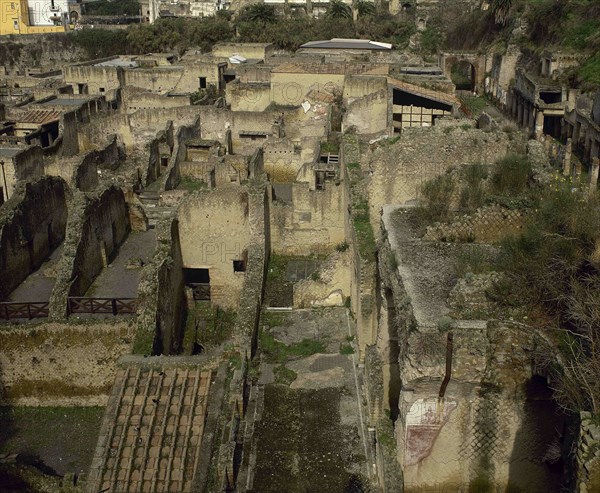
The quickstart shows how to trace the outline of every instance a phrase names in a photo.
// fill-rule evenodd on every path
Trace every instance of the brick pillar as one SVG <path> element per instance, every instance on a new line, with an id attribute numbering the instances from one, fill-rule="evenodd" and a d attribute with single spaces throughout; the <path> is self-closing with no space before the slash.
<path id="1" fill-rule="evenodd" d="M 590 194 L 596 193 L 600 167 L 600 161 L 598 157 L 594 157 L 592 160 L 592 165 L 590 171 L 590 186 L 589 190 Z"/>

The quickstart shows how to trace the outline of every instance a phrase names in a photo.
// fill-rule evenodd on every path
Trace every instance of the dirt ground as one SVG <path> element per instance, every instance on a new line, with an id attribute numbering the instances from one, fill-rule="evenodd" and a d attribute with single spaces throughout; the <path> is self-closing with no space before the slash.
<path id="1" fill-rule="evenodd" d="M 116 256 L 105 270 L 100 273 L 88 290 L 86 296 L 100 297 L 137 298 L 141 268 L 127 268 L 129 262 L 133 259 L 146 263 L 150 261 L 156 247 L 156 232 L 153 228 L 145 232 L 132 232 L 120 247 Z"/>
<path id="2" fill-rule="evenodd" d="M 104 407 L 74 407 L 70 408 L 52 407 L 0 407 L 0 453 L 21 454 L 39 458 L 43 464 L 59 474 L 88 472 L 97 440 L 104 411 Z M 0 475 L 0 491 L 2 491 L 2 479 Z"/>
<path id="3" fill-rule="evenodd" d="M 294 311 L 279 317 L 277 324 L 268 329 L 275 340 L 292 348 L 302 340 L 319 340 L 323 351 L 305 355 L 291 349 L 286 361 L 273 364 L 262 364 L 259 390 L 264 395 L 264 409 L 255 427 L 256 465 L 253 474 L 253 493 L 306 493 L 325 492 L 338 493 L 368 491 L 368 479 L 365 446 L 363 442 L 359 408 L 361 402 L 357 397 L 352 349 L 353 343 L 349 335 L 345 308 Z"/>

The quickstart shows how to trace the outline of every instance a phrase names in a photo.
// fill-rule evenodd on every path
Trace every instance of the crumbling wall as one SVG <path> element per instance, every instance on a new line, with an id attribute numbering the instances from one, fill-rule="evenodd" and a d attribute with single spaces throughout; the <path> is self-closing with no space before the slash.
<path id="1" fill-rule="evenodd" d="M 343 129 L 354 127 L 359 134 L 375 134 L 386 131 L 388 126 L 388 108 L 391 103 L 386 77 L 375 77 L 347 76 L 345 83 L 343 96 L 346 106 L 346 111 L 343 118 Z"/>
<path id="2" fill-rule="evenodd" d="M 228 133 L 230 131 L 233 154 L 253 154 L 257 148 L 262 147 L 268 136 L 283 137 L 283 120 L 281 114 L 277 112 L 235 112 L 210 106 L 198 107 L 200 112 L 201 126 L 201 135 L 203 139 L 216 140 L 222 143 L 226 142 Z"/>
<path id="3" fill-rule="evenodd" d="M 302 280 L 294 284 L 293 295 L 293 304 L 294 308 L 305 308 L 325 306 L 343 306 L 347 298 L 350 294 L 351 276 L 352 267 L 351 264 L 351 255 L 349 251 L 345 250 L 339 252 L 335 252 L 329 256 L 321 266 L 314 276 Z"/>
<path id="4" fill-rule="evenodd" d="M 588 412 L 581 412 L 581 419 L 579 441 L 576 453 L 576 463 L 577 487 L 576 491 L 580 493 L 591 493 L 600 490 L 600 459 L 597 452 L 600 448 L 600 427 L 594 421 L 592 415 Z"/>
<path id="5" fill-rule="evenodd" d="M 44 175 L 43 151 L 42 148 L 37 146 L 31 146 L 18 151 L 12 158 L 4 158 L 0 176 L 1 182 L 7 186 L 4 192 L 4 198 L 11 197 L 19 180 L 31 181 Z"/>
<path id="6" fill-rule="evenodd" d="M 373 224 L 379 224 L 378 218 L 383 206 L 387 204 L 411 204 L 418 200 L 424 183 L 437 176 L 444 173 L 451 167 L 473 164 L 492 164 L 510 152 L 516 152 L 520 149 L 524 150 L 525 141 L 515 140 L 521 137 L 500 131 L 487 132 L 451 120 L 446 124 L 441 122 L 430 128 L 405 128 L 398 142 L 390 143 L 383 141 L 367 158 L 369 168 L 372 174 L 368 189 L 372 220 Z"/>
<path id="7" fill-rule="evenodd" d="M 67 188 L 63 179 L 52 177 L 43 177 L 33 182 L 21 185 L 12 197 L 2 207 L 0 215 L 0 281 L 0 300 L 4 300 L 29 274 L 39 267 L 50 254 L 64 239 L 67 220 Z"/>
<path id="8" fill-rule="evenodd" d="M 119 188 L 112 186 L 103 190 L 92 193 L 76 192 L 71 205 L 64 246 L 63 255 L 57 269 L 58 275 L 50 300 L 50 316 L 54 318 L 64 318 L 68 296 L 83 296 L 99 273 L 108 265 L 108 260 L 118 247 L 126 238 L 130 230 L 130 221 L 123 191 Z"/>
<path id="9" fill-rule="evenodd" d="M 131 321 L 121 320 L 108 321 L 95 319 L 77 323 L 29 323 L 24 326 L 14 326 L 0 330 L 0 405 L 52 406 L 105 406 L 114 380 L 117 361 L 119 357 L 130 352 L 133 333 Z"/>
<path id="10" fill-rule="evenodd" d="M 59 176 L 72 186 L 84 191 L 92 191 L 98 184 L 99 176 L 98 169 L 113 169 L 120 159 L 121 155 L 116 136 L 113 136 L 107 145 L 101 148 L 92 150 L 84 154 L 82 159 L 80 156 L 66 159 L 58 156 L 53 159 L 46 160 L 45 165 L 45 173 L 48 175 Z"/>
<path id="11" fill-rule="evenodd" d="M 345 134 L 342 142 L 340 159 L 343 164 L 344 177 L 343 186 L 344 201 L 347 206 L 343 209 L 345 233 L 353 259 L 352 265 L 351 290 L 351 308 L 356 317 L 359 352 L 359 359 L 364 360 L 367 346 L 374 343 L 376 334 L 377 314 L 376 283 L 376 269 L 377 255 L 372 223 L 369 222 L 367 212 L 369 206 L 364 174 L 361 168 L 361 154 L 359 141 L 356 135 Z"/>
<path id="12" fill-rule="evenodd" d="M 148 92 L 146 86 L 141 86 L 143 89 L 131 87 L 126 87 L 121 91 L 121 95 L 125 111 L 130 114 L 138 110 L 157 109 L 162 109 L 186 106 L 191 105 L 190 97 L 186 95 L 174 96 L 165 95 Z"/>
<path id="13" fill-rule="evenodd" d="M 307 164 L 313 164 L 318 158 L 320 147 L 320 142 L 318 138 L 303 138 L 299 143 L 288 138 L 280 139 L 268 139 L 263 145 L 265 170 L 268 174 L 271 182 L 280 183 L 290 183 L 295 181 L 302 167 Z"/>
<path id="14" fill-rule="evenodd" d="M 507 209 L 497 205 L 483 207 L 471 214 L 467 214 L 457 218 L 450 223 L 436 223 L 428 227 L 423 239 L 435 241 L 449 241 L 495 243 L 508 236 L 517 235 L 523 227 L 525 218 L 524 212 L 514 209 Z"/>
<path id="15" fill-rule="evenodd" d="M 215 304 L 227 308 L 237 308 L 245 277 L 244 272 L 235 272 L 233 260 L 243 260 L 247 255 L 247 250 L 252 238 L 251 229 L 248 190 L 242 187 L 230 186 L 217 189 L 202 190 L 187 197 L 180 207 L 178 213 L 180 228 L 180 237 L 184 268 L 208 268 L 210 279 L 211 301 Z"/>
<path id="16" fill-rule="evenodd" d="M 123 87 L 130 86 L 141 88 L 158 93 L 168 92 L 174 89 L 181 78 L 183 71 L 183 67 L 157 67 L 148 69 L 140 68 L 131 69 L 123 71 L 123 78 L 124 82 Z"/>
<path id="17" fill-rule="evenodd" d="M 149 355 L 165 354 L 169 355 L 178 354 L 181 350 L 186 308 L 184 288 L 183 265 L 179 234 L 179 224 L 177 220 L 173 220 L 159 223 L 159 229 L 157 233 L 157 249 L 152 259 L 144 268 L 139 285 L 137 331 L 134 352 Z"/>
<path id="18" fill-rule="evenodd" d="M 180 182 L 181 174 L 180 164 L 187 160 L 187 153 L 186 140 L 199 137 L 200 128 L 200 118 L 196 118 L 193 124 L 189 126 L 181 126 L 177 131 L 174 140 L 173 150 L 170 157 L 168 166 L 165 171 L 165 175 L 163 185 L 163 190 L 171 190 L 176 188 Z"/>
<path id="19" fill-rule="evenodd" d="M 265 111 L 271 102 L 271 88 L 269 82 L 258 82 L 246 83 L 236 80 L 227 84 L 226 89 L 226 99 L 232 111 L 251 111 L 260 112 Z"/>
<path id="20" fill-rule="evenodd" d="M 291 184 L 292 194 L 292 203 L 274 201 L 271 208 L 272 247 L 275 252 L 287 255 L 304 255 L 308 252 L 315 253 L 329 253 L 339 244 L 343 242 L 345 238 L 344 215 L 345 211 L 344 188 L 340 182 L 326 182 L 325 190 L 311 190 L 310 183 L 296 182 Z"/>

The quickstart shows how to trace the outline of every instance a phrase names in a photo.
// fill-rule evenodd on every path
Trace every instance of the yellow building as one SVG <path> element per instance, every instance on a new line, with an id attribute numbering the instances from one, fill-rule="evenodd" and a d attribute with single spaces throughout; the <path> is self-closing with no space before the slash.
<path id="1" fill-rule="evenodd" d="M 21 34 L 34 34 L 64 32 L 66 31 L 66 23 L 62 22 L 60 12 L 52 19 L 56 19 L 56 25 L 34 25 L 33 19 L 35 16 L 33 9 L 27 0 L 0 0 L 1 13 L 0 22 L 0 35 Z M 54 3 L 52 0 L 46 1 L 35 2 L 36 8 L 50 13 L 54 11 Z"/>

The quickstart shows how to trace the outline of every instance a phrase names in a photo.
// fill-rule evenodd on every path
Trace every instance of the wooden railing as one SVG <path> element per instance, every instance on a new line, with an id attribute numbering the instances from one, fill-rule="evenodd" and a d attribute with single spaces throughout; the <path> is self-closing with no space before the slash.
<path id="1" fill-rule="evenodd" d="M 15 319 L 25 319 L 44 318 L 48 317 L 49 311 L 49 302 L 0 302 L 0 319 L 8 320 Z"/>
<path id="2" fill-rule="evenodd" d="M 110 314 L 114 315 L 125 314 L 135 314 L 137 310 L 137 299 L 133 298 L 101 298 L 79 297 L 68 297 L 68 310 L 69 314 L 76 313 L 103 314 Z"/>

